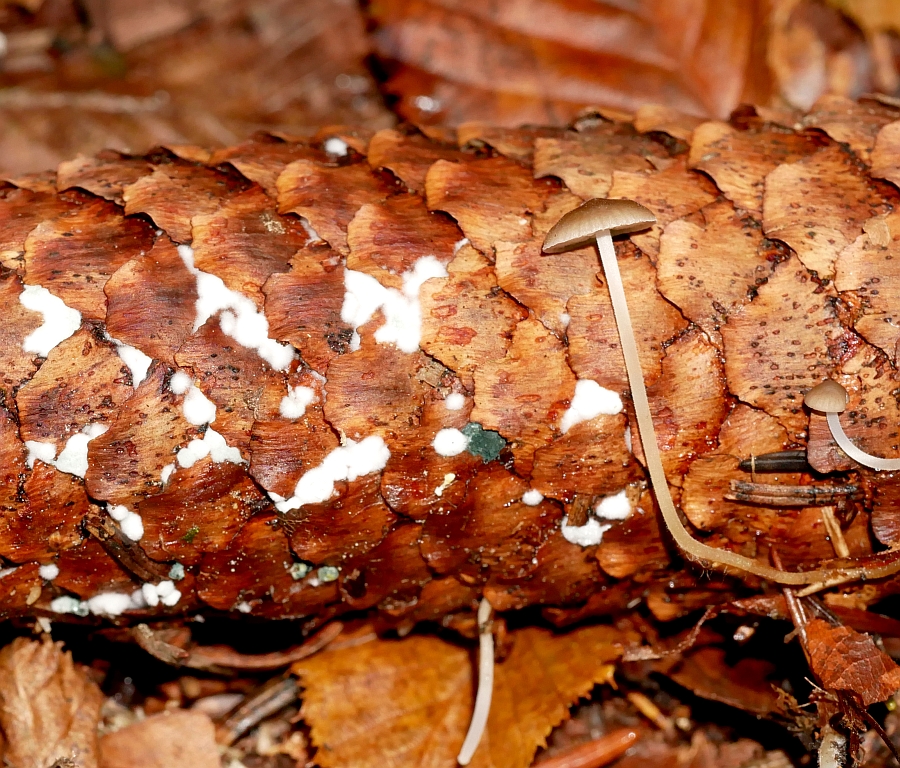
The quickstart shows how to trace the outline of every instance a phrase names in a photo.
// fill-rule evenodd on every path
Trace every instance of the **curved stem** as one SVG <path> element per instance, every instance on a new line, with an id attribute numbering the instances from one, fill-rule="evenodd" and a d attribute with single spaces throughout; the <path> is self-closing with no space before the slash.
<path id="1" fill-rule="evenodd" d="M 597 234 L 597 243 L 610 294 L 623 352 L 643 450 L 653 489 L 665 523 L 674 540 L 688 557 L 708 567 L 724 570 L 733 569 L 756 575 L 777 583 L 797 585 L 841 582 L 863 578 L 879 578 L 900 571 L 900 559 L 897 552 L 886 552 L 878 559 L 886 561 L 871 566 L 853 567 L 839 567 L 802 572 L 786 572 L 762 564 L 753 559 L 725 550 L 706 545 L 693 538 L 682 522 L 672 500 L 662 464 L 631 320 L 613 243 L 609 230 Z"/>
<path id="2" fill-rule="evenodd" d="M 863 451 L 853 443 L 844 431 L 837 413 L 827 413 L 826 416 L 828 425 L 835 441 L 845 454 L 858 463 L 880 471 L 893 471 L 900 470 L 900 458 L 890 459 L 874 456 Z"/>
<path id="3" fill-rule="evenodd" d="M 494 673 L 494 645 L 490 622 L 492 609 L 488 600 L 484 597 L 478 607 L 477 617 L 479 629 L 479 673 L 478 688 L 472 717 L 469 728 L 457 758 L 458 765 L 465 766 L 470 762 L 486 728 L 492 697 Z"/>

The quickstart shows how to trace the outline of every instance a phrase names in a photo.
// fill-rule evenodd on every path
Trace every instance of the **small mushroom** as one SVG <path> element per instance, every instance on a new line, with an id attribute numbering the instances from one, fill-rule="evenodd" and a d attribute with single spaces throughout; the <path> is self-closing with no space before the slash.
<path id="1" fill-rule="evenodd" d="M 872 578 L 889 575 L 900 570 L 900 559 L 895 552 L 884 553 L 883 563 L 853 567 L 841 567 L 802 572 L 788 572 L 764 565 L 755 560 L 725 549 L 716 548 L 695 540 L 683 523 L 674 505 L 663 468 L 624 289 L 612 240 L 612 235 L 637 231 L 656 223 L 653 213 L 634 201 L 624 200 L 592 199 L 567 214 L 548 232 L 544 245 L 544 252 L 559 253 L 596 239 L 612 302 L 645 458 L 653 489 L 666 526 L 676 543 L 687 556 L 707 566 L 725 570 L 734 569 L 759 576 L 781 584 L 812 585 L 810 589 L 860 578 Z"/>
<path id="2" fill-rule="evenodd" d="M 805 404 L 812 410 L 825 413 L 827 423 L 833 438 L 844 453 L 856 462 L 879 471 L 893 471 L 900 470 L 900 459 L 888 459 L 872 455 L 858 448 L 844 432 L 839 416 L 846 408 L 848 397 L 846 389 L 836 381 L 828 379 L 809 390 L 804 397 Z"/>

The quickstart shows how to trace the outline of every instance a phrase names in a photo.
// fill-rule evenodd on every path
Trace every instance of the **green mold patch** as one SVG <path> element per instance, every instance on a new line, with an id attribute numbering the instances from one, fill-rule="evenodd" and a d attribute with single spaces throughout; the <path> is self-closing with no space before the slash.
<path id="1" fill-rule="evenodd" d="M 470 422 L 463 427 L 461 431 L 468 439 L 467 451 L 472 455 L 480 457 L 485 464 L 498 458 L 506 443 L 503 437 L 497 432 L 483 429 L 481 424 L 474 422 Z"/>

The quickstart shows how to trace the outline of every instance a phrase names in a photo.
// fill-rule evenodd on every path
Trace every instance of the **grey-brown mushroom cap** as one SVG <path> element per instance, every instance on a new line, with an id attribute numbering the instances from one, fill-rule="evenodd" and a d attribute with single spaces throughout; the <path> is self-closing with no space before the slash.
<path id="1" fill-rule="evenodd" d="M 841 413 L 846 409 L 848 398 L 847 390 L 835 380 L 827 379 L 808 391 L 804 397 L 804 402 L 810 409 L 826 413 Z"/>
<path id="2" fill-rule="evenodd" d="M 594 239 L 598 233 L 608 230 L 612 235 L 638 231 L 646 228 L 657 222 L 654 214 L 645 207 L 631 200 L 593 198 L 563 216 L 548 232 L 543 245 L 543 251 L 550 253 L 557 253 L 586 244 Z"/>

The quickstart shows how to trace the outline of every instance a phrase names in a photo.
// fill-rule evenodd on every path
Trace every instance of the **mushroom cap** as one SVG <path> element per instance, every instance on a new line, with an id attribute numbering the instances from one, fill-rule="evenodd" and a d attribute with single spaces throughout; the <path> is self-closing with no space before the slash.
<path id="1" fill-rule="evenodd" d="M 564 216 L 549 230 L 543 245 L 543 250 L 548 253 L 557 253 L 580 246 L 593 240 L 598 233 L 608 230 L 612 234 L 626 233 L 645 229 L 657 222 L 654 214 L 645 207 L 631 200 L 593 198 Z"/>
<path id="2" fill-rule="evenodd" d="M 804 402 L 810 409 L 826 413 L 841 413 L 847 408 L 848 394 L 845 388 L 837 382 L 831 379 L 827 379 L 808 391 L 804 397 Z"/>

